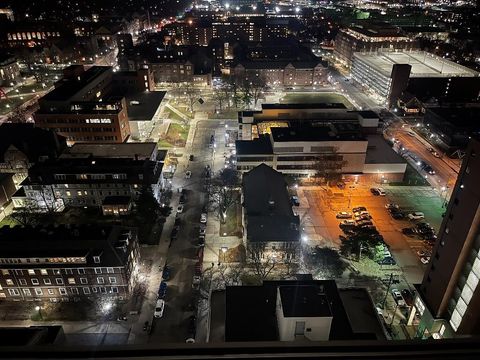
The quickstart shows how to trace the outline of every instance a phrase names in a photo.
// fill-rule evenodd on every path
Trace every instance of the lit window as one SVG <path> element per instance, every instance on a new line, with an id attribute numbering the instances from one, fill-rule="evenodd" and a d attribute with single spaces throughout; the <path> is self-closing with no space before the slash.
<path id="1" fill-rule="evenodd" d="M 29 269 L 28 272 L 29 275 L 35 275 L 35 271 L 33 269 Z"/>
<path id="2" fill-rule="evenodd" d="M 40 271 L 41 275 L 48 275 L 48 273 L 46 269 L 41 269 Z"/>
<path id="3" fill-rule="evenodd" d="M 76 284 L 75 279 L 73 278 L 68 278 L 68 284 L 72 284 L 70 285 Z"/>

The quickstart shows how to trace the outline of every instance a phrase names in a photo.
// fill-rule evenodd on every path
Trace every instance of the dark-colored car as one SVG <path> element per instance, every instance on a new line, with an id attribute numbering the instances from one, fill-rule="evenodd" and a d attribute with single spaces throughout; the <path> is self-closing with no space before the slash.
<path id="1" fill-rule="evenodd" d="M 357 207 L 356 207 L 351 210 L 355 213 L 356 212 L 367 211 L 367 209 L 365 207 L 361 206 Z"/>
<path id="2" fill-rule="evenodd" d="M 168 266 L 166 264 L 163 270 L 162 277 L 163 280 L 168 281 L 170 279 L 171 273 L 171 268 Z"/>
<path id="3" fill-rule="evenodd" d="M 300 205 L 299 200 L 297 196 L 291 196 L 291 201 L 294 206 L 298 206 Z"/>
<path id="4" fill-rule="evenodd" d="M 390 209 L 389 212 L 392 218 L 398 220 L 403 219 L 405 216 L 405 214 L 397 209 Z M 394 210 L 396 211 L 393 211 Z"/>
<path id="5" fill-rule="evenodd" d="M 405 301 L 408 306 L 412 306 L 413 305 L 414 297 L 414 293 L 407 289 L 403 289 L 402 291 L 401 289 L 401 293 Z"/>
<path id="6" fill-rule="evenodd" d="M 167 283 L 162 281 L 159 287 L 158 294 L 158 298 L 160 299 L 164 299 L 166 296 L 167 287 Z"/>
<path id="7" fill-rule="evenodd" d="M 178 216 L 177 218 L 176 216 L 174 224 L 175 227 L 180 226 L 181 222 L 181 220 Z"/>
<path id="8" fill-rule="evenodd" d="M 194 155 L 193 154 L 189 156 L 189 161 L 194 161 Z"/>
<path id="9" fill-rule="evenodd" d="M 174 227 L 171 233 L 170 238 L 172 240 L 176 239 L 178 234 L 178 227 Z"/>
<path id="10" fill-rule="evenodd" d="M 395 265 L 396 263 L 396 261 L 391 257 L 385 257 L 385 258 L 377 262 L 378 264 L 383 265 Z"/>
<path id="11" fill-rule="evenodd" d="M 378 196 L 380 195 L 380 191 L 379 193 L 378 189 L 374 188 L 371 188 L 370 191 L 373 195 Z"/>
<path id="12" fill-rule="evenodd" d="M 415 228 L 403 228 L 402 231 L 403 234 L 408 236 L 411 237 L 415 236 L 419 233 L 418 232 Z"/>
<path id="13" fill-rule="evenodd" d="M 186 200 L 186 197 L 183 193 L 180 197 L 179 202 L 181 204 L 185 204 Z"/>

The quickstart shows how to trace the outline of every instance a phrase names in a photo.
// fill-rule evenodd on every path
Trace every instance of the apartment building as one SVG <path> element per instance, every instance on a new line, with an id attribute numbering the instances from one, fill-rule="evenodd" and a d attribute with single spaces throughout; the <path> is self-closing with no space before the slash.
<path id="1" fill-rule="evenodd" d="M 138 273 L 138 265 L 140 258 L 138 243 L 135 229 L 118 227 L 81 225 L 76 226 L 14 227 L 2 227 L 0 231 L 0 299 L 12 301 L 49 301 L 53 302 L 91 300 L 102 298 L 125 300 L 134 287 Z"/>
<path id="2" fill-rule="evenodd" d="M 229 69 L 231 73 L 238 78 L 253 79 L 256 77 L 262 77 L 270 87 L 282 86 L 294 88 L 297 87 L 306 87 L 313 88 L 327 83 L 327 65 L 321 61 L 242 61 Z"/>
<path id="3" fill-rule="evenodd" d="M 417 327 L 417 337 L 437 339 L 464 336 L 472 336 L 480 334 L 480 283 L 480 193 L 478 185 L 480 174 L 479 158 L 480 154 L 480 142 L 476 139 L 472 139 L 466 152 L 459 175 L 446 210 L 430 260 L 422 282 L 417 288 L 418 292 L 409 319 L 409 324 L 415 323 Z M 421 318 L 416 317 L 417 312 Z"/>
<path id="4" fill-rule="evenodd" d="M 65 206 L 94 207 L 101 207 L 106 198 L 114 196 L 121 197 L 127 196 L 135 200 L 143 187 L 150 187 L 154 196 L 158 198 L 163 184 L 162 170 L 163 166 L 163 159 L 157 158 L 156 160 L 142 159 L 85 156 L 74 158 L 65 157 L 36 164 L 28 170 L 28 176 L 22 183 L 22 188 L 13 197 L 14 207 L 20 207 L 31 204 L 45 211 L 61 211 Z"/>
<path id="5" fill-rule="evenodd" d="M 0 57 L 0 86 L 11 86 L 17 82 L 17 80 L 20 76 L 20 70 L 19 66 L 15 57 L 8 54 L 2 54 Z"/>

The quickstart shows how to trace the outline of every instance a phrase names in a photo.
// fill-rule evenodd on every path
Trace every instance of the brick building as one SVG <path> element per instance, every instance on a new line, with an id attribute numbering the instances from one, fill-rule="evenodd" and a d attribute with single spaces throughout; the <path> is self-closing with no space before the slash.
<path id="1" fill-rule="evenodd" d="M 62 301 L 79 301 L 83 299 L 99 297 L 125 299 L 134 287 L 136 277 L 138 273 L 139 251 L 136 232 L 132 229 L 106 226 L 102 227 L 86 226 L 70 227 L 65 226 L 37 228 L 27 227 L 4 228 L 0 230 L 0 299 L 15 301 L 32 301 L 32 300 L 57 302 Z"/>

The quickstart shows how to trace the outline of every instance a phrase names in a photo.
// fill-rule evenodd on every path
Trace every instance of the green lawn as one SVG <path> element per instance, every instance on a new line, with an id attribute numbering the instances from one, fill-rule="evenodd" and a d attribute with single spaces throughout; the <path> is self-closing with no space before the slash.
<path id="1" fill-rule="evenodd" d="M 407 165 L 405 173 L 403 182 L 393 182 L 388 185 L 396 186 L 394 185 L 401 186 L 430 186 L 430 183 L 415 169 L 409 164 L 407 162 Z"/>
<path id="2" fill-rule="evenodd" d="M 4 115 L 7 114 L 17 107 L 26 102 L 30 100 L 34 97 L 33 93 L 32 95 L 24 95 L 22 100 L 20 97 L 10 97 L 9 99 L 5 99 L 5 98 L 0 99 L 0 115 Z M 8 105 L 9 107 L 6 106 Z"/>
<path id="3" fill-rule="evenodd" d="M 305 93 L 297 92 L 295 93 L 288 93 L 281 99 L 281 103 L 343 103 L 347 108 L 352 109 L 354 108 L 352 104 L 342 95 L 337 93 L 322 92 L 312 93 L 311 92 Z"/>
<path id="4" fill-rule="evenodd" d="M 236 204 L 230 207 L 227 211 L 227 217 L 225 223 L 220 223 L 219 236 L 241 236 L 241 204 Z"/>
<path id="5" fill-rule="evenodd" d="M 171 147 L 183 147 L 185 146 L 189 131 L 190 126 L 175 123 L 171 123 L 169 126 L 166 136 L 165 136 L 159 140 L 158 145 L 160 147 L 166 148 Z"/>

